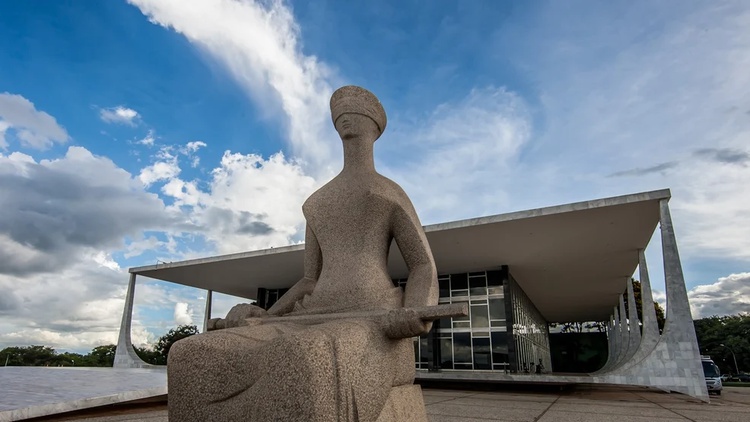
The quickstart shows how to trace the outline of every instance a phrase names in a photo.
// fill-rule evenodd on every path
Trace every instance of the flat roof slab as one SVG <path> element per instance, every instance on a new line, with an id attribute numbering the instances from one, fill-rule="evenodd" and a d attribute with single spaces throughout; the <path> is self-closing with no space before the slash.
<path id="1" fill-rule="evenodd" d="M 439 273 L 444 274 L 495 269 L 508 264 L 511 273 L 548 322 L 563 322 L 606 320 L 638 264 L 638 250 L 646 248 L 659 221 L 659 201 L 670 198 L 670 190 L 660 190 L 497 215 L 426 226 L 425 230 Z M 134 268 L 129 272 L 148 277 L 251 299 L 255 299 L 258 288 L 288 288 L 303 276 L 304 244 L 285 247 Z M 387 264 L 392 278 L 404 278 L 409 272 L 394 242 Z"/>
<path id="2" fill-rule="evenodd" d="M 0 367 L 0 422 L 13 421 L 67 412 L 99 406 L 148 398 L 167 394 L 167 376 L 166 367 L 157 369 L 76 368 L 56 367 L 10 367 Z"/>

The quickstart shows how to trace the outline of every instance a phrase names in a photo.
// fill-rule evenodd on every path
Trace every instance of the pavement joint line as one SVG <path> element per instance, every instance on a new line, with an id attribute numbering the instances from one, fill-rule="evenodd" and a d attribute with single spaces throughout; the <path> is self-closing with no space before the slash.
<path id="1" fill-rule="evenodd" d="M 682 418 L 686 419 L 692 422 L 698 422 L 695 420 L 690 418 L 664 406 L 661 404 L 651 400 L 649 398 L 645 397 L 638 392 L 634 392 L 632 393 L 656 405 L 677 415 Z"/>
<path id="2" fill-rule="evenodd" d="M 550 408 L 556 404 L 561 397 L 561 395 L 558 395 L 556 399 L 551 403 L 549 405 L 543 412 L 536 417 L 534 418 L 534 422 L 538 421 L 548 412 Z"/>
<path id="3" fill-rule="evenodd" d="M 426 407 L 435 404 L 440 404 L 456 400 L 462 398 L 470 397 L 479 394 L 477 393 L 470 393 L 468 394 L 456 397 L 452 397 L 445 399 L 447 400 L 442 400 L 437 402 L 426 404 L 425 405 Z"/>

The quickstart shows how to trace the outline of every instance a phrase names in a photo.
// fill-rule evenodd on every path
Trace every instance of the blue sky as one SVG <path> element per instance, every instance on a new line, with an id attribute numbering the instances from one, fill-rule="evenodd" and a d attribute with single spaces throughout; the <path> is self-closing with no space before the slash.
<path id="1" fill-rule="evenodd" d="M 326 103 L 334 88 L 352 82 L 377 93 L 389 113 L 388 129 L 376 146 L 377 167 L 406 188 L 425 224 L 663 188 L 672 188 L 671 205 L 695 317 L 736 313 L 750 309 L 750 197 L 745 192 L 750 180 L 750 75 L 750 9 L 745 2 L 494 2 L 343 2 L 133 0 L 100 2 L 0 2 L 0 178 L 0 288 L 7 293 L 0 301 L 0 346 L 39 343 L 80 351 L 116 339 L 128 267 L 300 242 L 303 236 L 302 200 L 336 173 L 341 163 L 339 142 L 331 126 Z M 148 281 L 137 290 L 134 341 L 146 343 L 178 323 L 202 321 L 202 291 Z M 662 288 L 657 238 L 647 252 L 657 290 Z M 234 299 L 219 297 L 216 312 L 227 311 Z"/>

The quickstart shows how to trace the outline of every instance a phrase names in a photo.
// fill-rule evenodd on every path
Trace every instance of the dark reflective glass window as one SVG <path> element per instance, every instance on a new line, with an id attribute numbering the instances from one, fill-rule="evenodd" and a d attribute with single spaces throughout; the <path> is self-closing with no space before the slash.
<path id="1" fill-rule="evenodd" d="M 453 336 L 454 362 L 457 363 L 472 363 L 471 337 L 470 333 L 454 333 Z"/>
<path id="2" fill-rule="evenodd" d="M 491 365 L 490 342 L 490 338 L 473 338 L 473 345 L 474 369 L 492 369 Z"/>
<path id="3" fill-rule="evenodd" d="M 451 282 L 451 290 L 457 290 L 468 289 L 468 283 L 467 274 L 463 273 L 457 274 L 452 274 L 450 278 Z"/>
<path id="4" fill-rule="evenodd" d="M 505 306 L 504 299 L 489 299 L 489 305 L 490 319 L 496 320 L 500 319 L 502 320 L 506 319 L 505 310 Z"/>
<path id="5" fill-rule="evenodd" d="M 469 370 L 473 369 L 471 363 L 455 363 L 454 365 L 454 369 L 462 369 Z"/>
<path id="6" fill-rule="evenodd" d="M 488 313 L 486 305 L 479 305 L 470 307 L 471 323 L 473 329 L 480 328 L 485 328 L 489 327 Z"/>
<path id="7" fill-rule="evenodd" d="M 453 369 L 453 361 L 452 338 L 440 338 L 441 360 L 441 368 L 448 369 Z"/>
<path id="8" fill-rule="evenodd" d="M 507 334 L 502 332 L 491 332 L 492 348 L 492 359 L 495 364 L 508 362 L 508 353 Z"/>
<path id="9" fill-rule="evenodd" d="M 441 278 L 438 280 L 439 284 L 439 296 L 442 297 L 450 297 L 450 283 L 448 278 Z"/>
<path id="10" fill-rule="evenodd" d="M 487 276 L 488 286 L 502 286 L 502 279 L 501 275 L 502 275 L 501 271 L 497 270 L 492 270 L 494 271 L 489 271 L 487 272 Z"/>
<path id="11" fill-rule="evenodd" d="M 486 277 L 483 276 L 479 277 L 469 277 L 470 291 L 471 296 L 478 296 L 487 295 Z"/>
<path id="12" fill-rule="evenodd" d="M 428 338 L 425 334 L 425 336 L 420 337 L 420 361 L 423 365 L 423 366 L 429 362 L 429 358 L 430 358 L 429 354 L 428 343 Z"/>

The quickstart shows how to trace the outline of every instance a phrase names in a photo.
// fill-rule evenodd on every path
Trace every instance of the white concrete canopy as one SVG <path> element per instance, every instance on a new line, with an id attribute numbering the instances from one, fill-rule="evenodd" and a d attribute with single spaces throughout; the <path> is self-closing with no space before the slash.
<path id="1" fill-rule="evenodd" d="M 606 320 L 638 264 L 639 250 L 645 249 L 659 222 L 659 200 L 670 198 L 670 190 L 654 191 L 426 226 L 425 230 L 440 274 L 496 269 L 507 264 L 514 277 L 545 318 L 551 322 Z M 258 288 L 288 288 L 302 277 L 304 244 L 149 266 L 130 268 L 133 274 L 252 299 L 256 296 Z M 392 278 L 406 277 L 407 269 L 394 244 L 389 259 L 389 268 Z"/>

